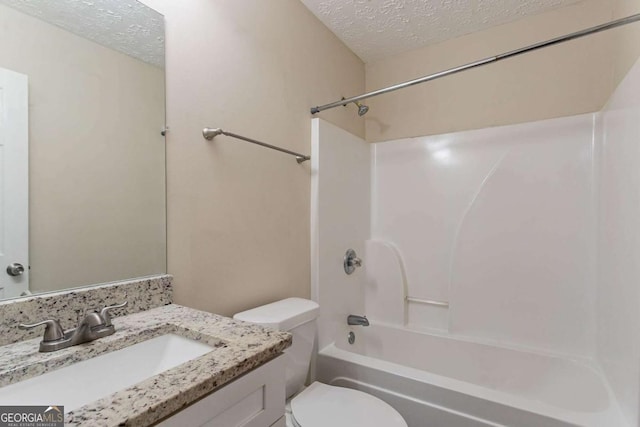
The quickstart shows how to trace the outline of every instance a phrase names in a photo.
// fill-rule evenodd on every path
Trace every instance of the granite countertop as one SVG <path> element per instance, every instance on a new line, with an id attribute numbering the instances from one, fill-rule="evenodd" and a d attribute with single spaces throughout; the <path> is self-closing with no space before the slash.
<path id="1" fill-rule="evenodd" d="M 201 356 L 130 387 L 65 414 L 65 424 L 72 426 L 149 426 L 192 403 L 239 376 L 271 360 L 292 344 L 292 339 L 289 333 L 277 331 L 177 305 L 172 304 L 113 319 L 117 331 L 113 335 L 85 344 L 50 353 L 38 353 L 39 338 L 0 347 L 0 387 L 11 384 L 102 354 L 117 350 L 168 333 L 172 333 L 203 342 L 214 347 L 212 351 Z"/>

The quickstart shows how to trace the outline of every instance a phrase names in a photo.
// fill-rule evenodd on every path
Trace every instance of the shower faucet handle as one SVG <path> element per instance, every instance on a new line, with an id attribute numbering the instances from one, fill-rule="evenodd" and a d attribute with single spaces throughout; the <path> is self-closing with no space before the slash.
<path id="1" fill-rule="evenodd" d="M 356 252 L 352 249 L 348 249 L 344 257 L 343 265 L 346 274 L 350 275 L 355 271 L 356 267 L 362 267 L 362 259 L 358 258 Z"/>

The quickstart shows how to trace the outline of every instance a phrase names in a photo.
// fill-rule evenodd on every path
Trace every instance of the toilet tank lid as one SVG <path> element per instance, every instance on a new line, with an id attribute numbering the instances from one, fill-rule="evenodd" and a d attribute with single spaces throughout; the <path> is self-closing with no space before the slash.
<path id="1" fill-rule="evenodd" d="M 319 305 L 313 301 L 300 298 L 290 298 L 238 313 L 233 316 L 233 319 L 254 323 L 284 331 L 288 331 L 302 324 L 313 320 L 317 317 L 319 309 Z"/>

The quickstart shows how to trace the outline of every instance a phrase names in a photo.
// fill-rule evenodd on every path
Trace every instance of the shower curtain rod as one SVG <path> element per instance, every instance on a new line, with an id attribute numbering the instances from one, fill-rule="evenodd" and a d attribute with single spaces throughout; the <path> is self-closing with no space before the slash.
<path id="1" fill-rule="evenodd" d="M 219 128 L 203 128 L 203 137 L 207 140 L 211 141 L 215 137 L 219 135 L 223 135 L 238 139 L 255 144 L 271 149 L 291 155 L 296 157 L 296 161 L 300 164 L 305 161 L 310 160 L 310 156 L 305 155 L 272 145 L 253 139 L 229 132 L 223 130 Z"/>
<path id="2" fill-rule="evenodd" d="M 538 43 L 525 47 L 470 63 L 426 76 L 370 92 L 361 95 L 339 100 L 328 104 L 311 108 L 311 114 L 315 114 L 325 110 L 348 104 L 408 87 L 434 80 L 463 71 L 499 61 L 536 50 L 582 37 L 640 21 L 640 13 L 633 15 L 596 26 Z"/>

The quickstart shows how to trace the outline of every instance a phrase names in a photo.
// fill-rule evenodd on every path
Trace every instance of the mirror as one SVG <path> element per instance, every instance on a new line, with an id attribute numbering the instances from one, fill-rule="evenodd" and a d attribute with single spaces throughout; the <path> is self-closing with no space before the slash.
<path id="1" fill-rule="evenodd" d="M 163 134 L 165 120 L 164 17 L 136 0 L 54 0 L 0 0 L 0 299 L 157 274 L 166 272 L 165 143 Z"/>

